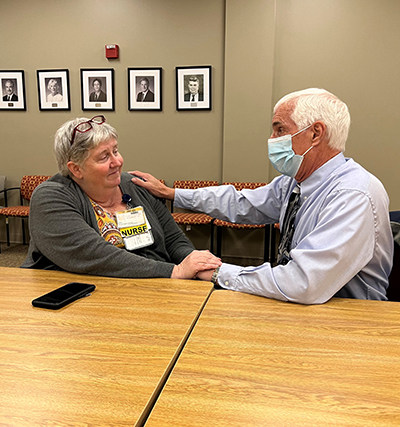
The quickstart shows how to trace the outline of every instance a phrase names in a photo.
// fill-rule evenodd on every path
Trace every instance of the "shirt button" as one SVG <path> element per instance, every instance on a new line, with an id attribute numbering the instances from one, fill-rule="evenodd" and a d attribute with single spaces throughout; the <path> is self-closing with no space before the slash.
<path id="1" fill-rule="evenodd" d="M 226 286 L 229 285 L 229 281 L 227 279 L 224 283 Z"/>

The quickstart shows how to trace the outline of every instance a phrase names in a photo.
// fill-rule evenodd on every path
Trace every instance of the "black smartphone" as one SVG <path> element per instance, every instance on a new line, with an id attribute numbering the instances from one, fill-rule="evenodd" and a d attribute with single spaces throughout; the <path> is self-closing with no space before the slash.
<path id="1" fill-rule="evenodd" d="M 81 283 L 77 282 L 72 282 L 63 286 L 37 298 L 32 301 L 32 306 L 43 308 L 55 310 L 59 309 L 78 299 L 89 295 L 93 292 L 96 287 L 92 284 Z"/>

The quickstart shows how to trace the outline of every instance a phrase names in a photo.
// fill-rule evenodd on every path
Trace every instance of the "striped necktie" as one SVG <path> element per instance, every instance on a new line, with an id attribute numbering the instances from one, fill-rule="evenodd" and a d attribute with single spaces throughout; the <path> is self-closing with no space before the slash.
<path id="1" fill-rule="evenodd" d="M 300 206 L 300 186 L 298 183 L 290 196 L 284 219 L 283 224 L 281 231 L 281 238 L 280 243 L 278 248 L 277 265 L 286 265 L 291 259 L 289 254 L 291 247 L 292 240 L 295 229 L 294 222 L 295 222 L 295 218 Z"/>

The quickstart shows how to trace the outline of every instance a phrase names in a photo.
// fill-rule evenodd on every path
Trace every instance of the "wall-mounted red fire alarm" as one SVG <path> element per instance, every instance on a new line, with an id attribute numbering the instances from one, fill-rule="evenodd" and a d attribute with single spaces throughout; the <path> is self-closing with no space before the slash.
<path id="1" fill-rule="evenodd" d="M 117 59 L 119 56 L 119 46 L 115 44 L 105 45 L 106 58 L 109 59 Z"/>

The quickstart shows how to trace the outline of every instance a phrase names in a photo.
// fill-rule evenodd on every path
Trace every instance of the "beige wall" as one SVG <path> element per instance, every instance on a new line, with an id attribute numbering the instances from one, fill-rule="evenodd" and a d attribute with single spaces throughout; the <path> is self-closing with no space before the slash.
<path id="1" fill-rule="evenodd" d="M 392 210 L 400 210 L 400 193 L 397 188 L 400 177 L 398 162 L 400 155 L 400 147 L 398 133 L 398 124 L 400 120 L 399 100 L 400 96 L 399 74 L 400 62 L 400 2 L 396 0 L 320 0 L 316 2 L 312 0 L 293 1 L 289 0 L 277 0 L 277 22 L 276 49 L 273 97 L 275 101 L 286 93 L 306 87 L 323 87 L 339 96 L 349 107 L 352 119 L 352 124 L 345 154 L 353 158 L 375 175 L 383 182 L 390 196 Z"/>
<path id="2" fill-rule="evenodd" d="M 52 138 L 57 127 L 71 117 L 96 114 L 81 111 L 79 68 L 115 68 L 116 112 L 106 112 L 107 120 L 119 130 L 121 150 L 125 158 L 125 170 L 138 168 L 150 171 L 170 184 L 175 179 L 205 179 L 255 181 L 267 181 L 276 175 L 267 158 L 266 140 L 270 132 L 270 118 L 273 104 L 286 93 L 308 87 L 324 87 L 341 97 L 349 106 L 352 117 L 352 125 L 346 155 L 353 157 L 383 181 L 391 197 L 391 209 L 400 209 L 400 196 L 397 191 L 399 150 L 397 136 L 399 86 L 397 80 L 400 61 L 400 3 L 396 0 L 318 0 L 318 8 L 314 0 L 225 0 L 100 0 L 59 1 L 1 0 L 0 5 L 1 69 L 25 70 L 27 112 L 0 111 L 1 140 L 0 173 L 8 176 L 9 185 L 17 185 L 23 174 L 51 174 L 56 171 L 52 151 Z M 177 112 L 175 106 L 175 66 L 213 65 L 213 109 L 205 112 Z M 163 112 L 128 112 L 127 67 L 163 67 Z M 64 69 L 70 70 L 72 108 L 70 112 L 40 112 L 38 107 L 36 69 Z M 247 252 L 249 256 L 261 256 L 258 236 L 248 252 L 236 239 L 227 239 L 223 252 L 231 254 Z M 120 59 L 112 61 L 105 59 L 104 44 L 117 43 L 120 47 Z M 206 233 L 199 232 L 199 246 L 207 245 Z M 0 239 L 4 240 L 4 223 L 0 220 Z"/>
<path id="3" fill-rule="evenodd" d="M 97 112 L 81 110 L 80 87 L 80 68 L 115 68 L 115 112 L 104 112 L 108 122 L 118 129 L 120 148 L 125 160 L 124 170 L 140 169 L 150 171 L 172 185 L 173 179 L 221 179 L 223 114 L 224 30 L 225 9 L 223 0 L 184 1 L 180 0 L 95 0 L 46 1 L 42 0 L 1 0 L 0 5 L 0 20 L 2 69 L 9 70 L 25 69 L 27 112 L 0 111 L 1 140 L 0 173 L 8 176 L 8 185 L 18 185 L 23 174 L 52 174 L 57 171 L 52 151 L 53 134 L 59 126 L 72 117 L 84 116 L 91 117 Z M 212 111 L 177 112 L 175 101 L 175 66 L 212 65 Z M 163 67 L 163 112 L 128 112 L 127 67 Z M 37 91 L 36 69 L 69 69 L 71 90 L 71 111 L 39 111 Z M 120 47 L 120 60 L 109 60 L 105 58 L 104 45 L 116 42 Z M 3 218 L 0 222 L 0 239 L 5 239 Z M 20 233 L 19 225 L 13 231 Z"/>
<path id="4" fill-rule="evenodd" d="M 28 173 L 50 174 L 56 171 L 52 151 L 52 137 L 58 126 L 73 116 L 93 116 L 97 112 L 81 110 L 80 87 L 80 68 L 115 68 L 115 112 L 104 112 L 108 122 L 118 129 L 121 153 L 125 156 L 125 169 L 138 168 L 149 170 L 170 182 L 174 179 L 205 178 L 220 180 L 223 101 L 224 4 L 223 0 L 182 1 L 178 0 L 114 0 L 28 1 L 1 0 L 0 5 L 0 23 L 3 42 L 1 46 L 2 69 L 25 69 L 28 112 L 0 112 L 3 146 L 0 167 L 2 174 L 6 174 L 12 183 L 18 183 L 22 175 Z M 213 107 L 211 112 L 177 112 L 175 106 L 175 66 L 213 65 Z M 127 67 L 163 67 L 163 112 L 128 112 Z M 38 105 L 36 69 L 58 69 L 69 68 L 70 74 L 72 108 L 70 112 L 52 111 L 40 112 Z M 120 60 L 105 59 L 104 46 L 113 42 L 120 46 Z"/>
<path id="5" fill-rule="evenodd" d="M 275 29 L 273 1 L 259 0 L 247 1 L 245 8 L 242 1 L 232 0 L 226 2 L 225 74 L 225 92 L 223 158 L 223 181 L 249 181 L 268 182 L 269 165 L 266 141 L 270 130 L 271 95 L 273 84 L 274 38 Z"/>

